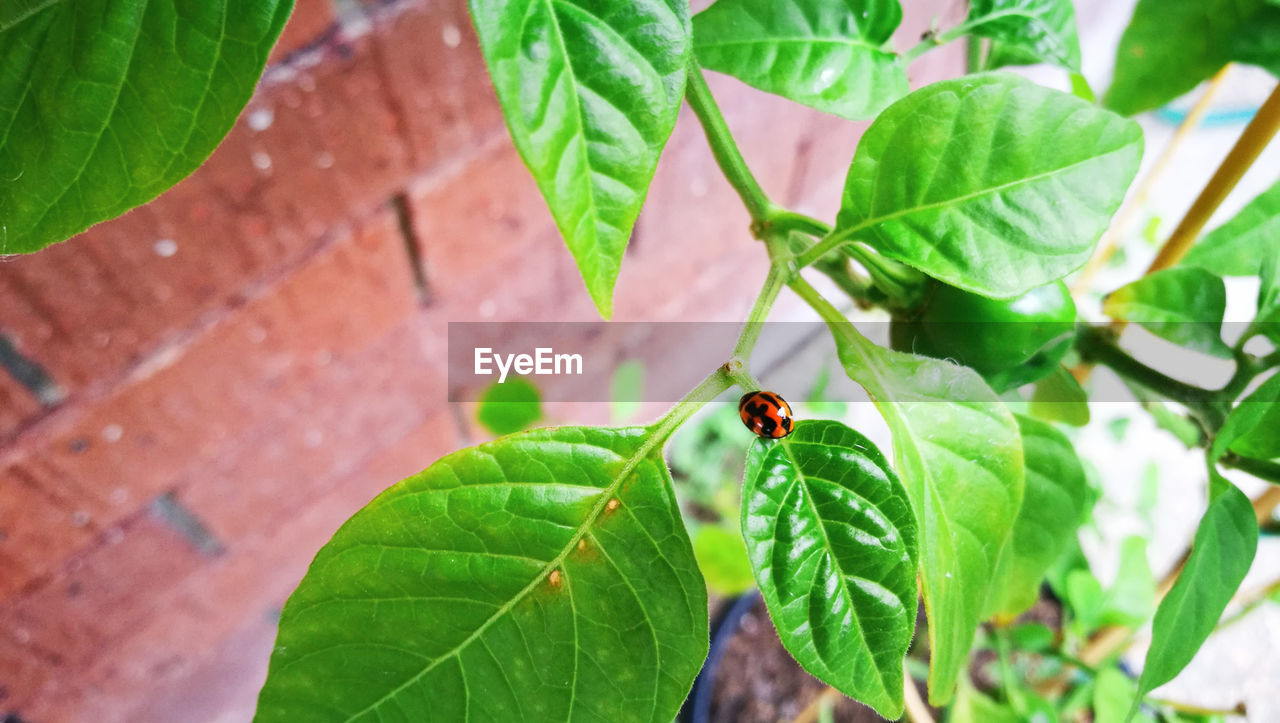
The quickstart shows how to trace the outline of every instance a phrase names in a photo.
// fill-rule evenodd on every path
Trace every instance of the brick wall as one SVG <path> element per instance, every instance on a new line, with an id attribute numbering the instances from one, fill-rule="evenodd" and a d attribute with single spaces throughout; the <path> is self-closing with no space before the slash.
<path id="1" fill-rule="evenodd" d="M 247 720 L 274 637 L 274 617 L 314 553 L 340 523 L 375 493 L 479 434 L 444 402 L 444 344 L 447 320 L 589 320 L 595 313 L 532 181 L 510 145 L 461 0 L 342 3 L 300 0 L 258 92 L 226 141 L 201 170 L 149 205 L 35 255 L 0 262 L 0 710 L 31 721 Z M 716 170 L 696 122 L 686 108 L 665 154 L 618 283 L 615 306 L 618 320 L 741 319 L 765 271 L 764 255 L 746 233 L 747 215 Z M 714 77 L 710 81 L 766 190 L 788 204 L 831 218 L 861 124 L 847 123 Z M 916 76 L 938 78 L 959 67 L 959 48 L 932 53 L 912 68 Z M 902 31 L 905 46 L 927 26 L 931 12 L 915 3 Z M 601 410 L 578 404 L 550 410 L 558 418 L 594 422 Z"/>

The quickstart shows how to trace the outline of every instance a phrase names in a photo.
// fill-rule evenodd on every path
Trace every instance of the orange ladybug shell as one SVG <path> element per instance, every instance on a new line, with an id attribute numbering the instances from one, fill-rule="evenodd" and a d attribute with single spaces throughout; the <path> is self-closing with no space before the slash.
<path id="1" fill-rule="evenodd" d="M 739 402 L 739 411 L 742 421 L 752 432 L 761 437 L 771 439 L 780 439 L 790 434 L 793 428 L 792 412 L 788 404 L 778 394 L 767 391 L 755 391 L 743 395 Z"/>

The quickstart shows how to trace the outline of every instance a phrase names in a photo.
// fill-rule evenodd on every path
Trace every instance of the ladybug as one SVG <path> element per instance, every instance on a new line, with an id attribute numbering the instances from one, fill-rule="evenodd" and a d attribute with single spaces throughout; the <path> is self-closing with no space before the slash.
<path id="1" fill-rule="evenodd" d="M 739 412 L 744 425 L 758 436 L 771 439 L 779 439 L 791 434 L 793 427 L 792 412 L 787 402 L 774 392 L 764 391 L 754 391 L 743 395 L 739 402 Z"/>

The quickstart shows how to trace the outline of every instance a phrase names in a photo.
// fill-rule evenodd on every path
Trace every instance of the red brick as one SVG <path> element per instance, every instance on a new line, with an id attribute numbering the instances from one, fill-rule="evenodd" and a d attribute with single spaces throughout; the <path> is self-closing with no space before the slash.
<path id="1" fill-rule="evenodd" d="M 260 291 L 260 296 L 219 321 L 195 339 L 173 344 L 147 360 L 128 380 L 97 400 L 67 408 L 21 438 L 21 446 L 11 451 L 12 463 L 22 463 L 36 484 L 58 490 L 70 507 L 85 514 L 90 524 L 106 527 L 197 470 L 204 469 L 236 446 L 240 435 L 283 413 L 294 397 L 325 369 L 377 341 L 415 313 L 417 303 L 402 239 L 392 213 L 383 212 L 358 230 L 345 234 L 284 280 Z"/>
<path id="2" fill-rule="evenodd" d="M 528 320 L 580 318 L 597 318 L 572 259 L 533 180 L 509 141 L 502 139 L 470 163 L 455 172 L 432 177 L 410 187 L 408 194 L 415 235 L 420 247 L 433 302 L 432 312 L 443 330 L 443 321 Z"/>
<path id="3" fill-rule="evenodd" d="M 0 369 L 0 441 L 10 437 L 27 421 L 39 413 L 42 406 L 26 388 L 19 384 L 9 375 Z"/>
<path id="4" fill-rule="evenodd" d="M 415 168 L 429 168 L 443 159 L 504 132 L 502 115 L 475 36 L 465 0 L 434 0 L 397 4 L 389 11 L 380 12 L 374 39 L 390 98 L 401 115 L 403 129 L 413 153 Z"/>
<path id="5" fill-rule="evenodd" d="M 4 329 L 72 395 L 94 381 L 115 378 L 177 331 L 190 328 L 202 315 L 237 301 L 249 283 L 266 277 L 305 256 L 330 229 L 369 214 L 390 196 L 408 173 L 407 152 L 398 135 L 396 116 L 387 102 L 369 37 L 355 42 L 347 59 L 333 51 L 315 68 L 274 70 L 226 140 L 204 167 L 153 203 L 38 254 L 14 258 L 0 266 L 0 307 L 7 311 Z"/>
<path id="6" fill-rule="evenodd" d="M 281 607 L 317 551 L 346 519 L 383 489 L 448 452 L 456 443 L 447 415 L 437 413 L 420 421 L 415 429 L 381 450 L 371 450 L 362 468 L 330 480 L 325 489 L 307 500 L 308 505 L 278 525 L 263 525 L 253 535 L 228 544 L 227 552 L 181 582 L 181 586 L 160 599 L 165 614 L 151 616 L 127 636 L 117 641 L 87 669 L 67 670 L 61 680 L 48 662 L 28 664 L 28 679 L 36 684 L 36 694 L 20 699 L 17 711 L 34 720 L 90 720 L 103 721 L 172 720 L 176 710 L 183 719 L 215 720 L 226 704 L 221 697 L 202 703 L 200 690 L 221 689 L 241 706 L 251 704 L 262 681 L 274 634 L 265 634 L 261 622 Z"/>
<path id="7" fill-rule="evenodd" d="M 291 54 L 312 44 L 323 37 L 334 25 L 336 21 L 334 13 L 333 0 L 296 0 L 294 8 L 289 19 L 269 57 L 268 63 L 276 63 L 287 58 Z"/>
<path id="8" fill-rule="evenodd" d="M 194 470 L 179 485 L 179 498 L 222 540 L 239 540 L 258 531 L 278 526 L 308 504 L 335 474 L 345 474 L 365 462 L 370 449 L 384 448 L 404 435 L 426 415 L 437 412 L 445 396 L 444 379 L 421 321 L 410 321 L 370 347 L 326 369 L 274 417 L 259 424 L 258 429 L 245 429 L 241 445 L 206 466 Z"/>
<path id="9" fill-rule="evenodd" d="M 208 561 L 184 539 L 152 516 L 144 515 L 107 534 L 101 544 L 85 554 L 70 560 L 52 582 L 36 591 L 6 600 L 0 607 L 0 683 L 10 694 L 5 707 L 19 710 L 40 697 L 59 695 L 75 682 L 74 674 L 110 652 L 114 642 L 162 611 L 148 591 L 160 584 L 174 584 Z"/>
<path id="10" fill-rule="evenodd" d="M 50 491 L 39 486 L 17 465 L 0 470 L 0 601 L 30 581 L 51 573 L 69 554 L 89 541 L 97 530 L 89 524 L 88 516 L 73 508 Z"/>

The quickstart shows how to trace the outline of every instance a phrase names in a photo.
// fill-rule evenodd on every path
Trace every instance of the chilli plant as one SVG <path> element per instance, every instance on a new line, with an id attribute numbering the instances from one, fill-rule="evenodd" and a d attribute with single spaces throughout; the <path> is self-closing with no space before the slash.
<path id="1" fill-rule="evenodd" d="M 759 393 L 750 356 L 775 299 L 789 288 L 828 325 L 840 367 L 870 396 L 892 435 L 892 456 L 840 421 L 802 418 L 784 429 L 766 427 L 745 453 L 739 522 L 747 560 L 783 645 L 808 672 L 888 718 L 928 716 L 910 680 L 923 665 L 928 700 L 958 720 L 1020 720 L 1090 708 L 1096 720 L 1199 715 L 1148 699 L 1150 691 L 1175 677 L 1215 629 L 1253 560 L 1260 526 L 1277 502 L 1276 487 L 1252 501 L 1220 472 L 1229 467 L 1280 484 L 1280 377 L 1265 378 L 1280 356 L 1250 351 L 1280 339 L 1280 184 L 1202 238 L 1207 219 L 1280 125 L 1280 95 L 1266 102 L 1144 276 L 1106 296 L 1107 325 L 1080 323 L 1064 278 L 1110 251 L 1111 237 L 1098 248 L 1140 165 L 1144 136 L 1128 115 L 1160 106 L 1238 61 L 1280 72 L 1280 6 L 1271 0 L 1140 0 L 1118 51 L 1114 84 L 1099 105 L 1079 74 L 1080 52 L 1070 0 L 971 0 L 966 18 L 899 53 L 890 42 L 903 14 L 897 0 L 719 0 L 692 18 L 684 0 L 471 0 L 470 10 L 511 137 L 542 192 L 601 315 L 607 317 L 624 250 L 682 101 L 697 115 L 717 163 L 751 215 L 750 231 L 772 263 L 738 340 L 717 369 L 649 426 L 568 426 L 522 431 L 452 453 L 385 491 L 353 516 L 320 551 L 285 607 L 257 713 L 260 720 L 672 720 L 708 652 L 707 589 L 676 500 L 663 446 L 693 413 L 731 388 Z M 0 253 L 32 252 L 152 198 L 201 163 L 245 104 L 291 2 L 16 0 L 0 13 Z M 1208 502 L 1185 557 L 1163 584 L 1135 597 L 1132 573 L 1104 591 L 1074 542 L 1094 498 L 1088 472 L 1062 426 L 1087 420 L 1085 377 L 1100 364 L 1126 380 L 1162 425 L 1205 453 Z M 872 119 L 850 163 L 840 209 L 832 224 L 794 212 L 769 199 L 746 164 L 702 74 L 705 68 L 848 120 Z M 1123 323 L 1134 322 L 1178 345 L 1234 362 L 1232 379 L 1217 390 L 1178 380 L 1132 356 L 1118 342 Z M 910 91 L 906 68 L 925 51 L 964 38 L 972 73 Z M 1260 276 L 1256 318 L 1237 339 L 1223 340 L 1224 276 Z M 870 342 L 840 309 L 849 302 L 892 315 L 891 349 Z M 1036 62 L 1064 68 L 1076 92 L 1054 91 L 999 68 Z M 1025 620 L 1046 580 L 1069 618 L 1057 631 Z M 1151 647 L 1136 681 L 1114 661 L 1149 618 Z M 921 597 L 927 617 L 927 661 L 909 657 Z M 981 691 L 982 654 L 994 650 L 999 685 Z M 847 299 L 838 305 L 809 282 L 823 273 Z M 1126 547 L 1129 572 L 1145 568 L 1145 556 Z"/>

